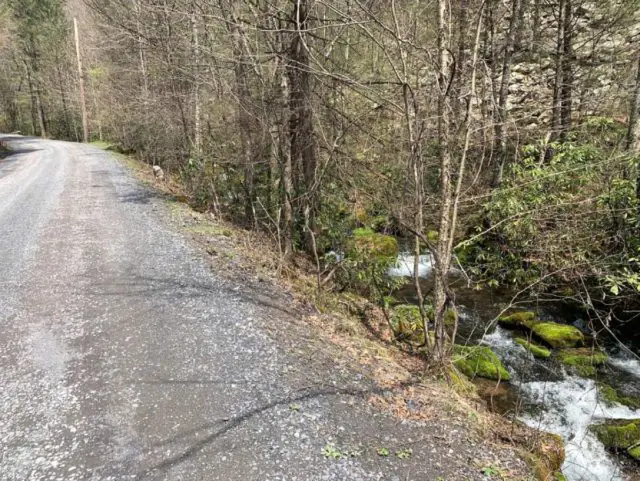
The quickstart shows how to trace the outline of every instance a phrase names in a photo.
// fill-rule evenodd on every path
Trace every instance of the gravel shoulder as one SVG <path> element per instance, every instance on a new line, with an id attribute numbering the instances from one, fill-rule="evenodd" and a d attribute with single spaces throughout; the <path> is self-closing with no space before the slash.
<path id="1" fill-rule="evenodd" d="M 327 319 L 296 301 L 295 296 L 255 272 L 241 253 L 251 245 L 236 249 L 222 225 L 167 199 L 162 192 L 141 183 L 128 168 L 108 153 L 91 146 L 1 135 L 17 153 L 0 160 L 0 396 L 0 479 L 127 480 L 484 480 L 483 467 L 497 468 L 505 479 L 526 479 L 528 470 L 513 448 L 487 439 L 477 421 L 477 411 L 435 383 L 426 384 L 393 372 L 394 361 L 381 352 L 364 367 L 349 345 L 332 342 L 338 329 Z M 379 370 L 386 366 L 386 382 L 380 382 Z"/>

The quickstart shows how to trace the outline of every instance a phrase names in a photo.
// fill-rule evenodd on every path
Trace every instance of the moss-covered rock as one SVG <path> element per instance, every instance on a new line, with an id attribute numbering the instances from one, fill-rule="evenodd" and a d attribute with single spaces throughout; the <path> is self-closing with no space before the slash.
<path id="1" fill-rule="evenodd" d="M 499 324 L 507 328 L 515 328 L 526 327 L 534 321 L 536 316 L 534 312 L 528 311 L 519 311 L 506 316 L 501 316 L 498 320 Z"/>
<path id="2" fill-rule="evenodd" d="M 520 338 L 516 338 L 515 341 L 518 344 L 522 346 L 527 350 L 534 356 L 538 358 L 548 358 L 551 354 L 550 350 L 538 345 L 534 344 L 530 342 L 526 339 Z"/>
<path id="3" fill-rule="evenodd" d="M 457 369 L 470 378 L 480 377 L 490 379 L 508 381 L 510 377 L 509 373 L 504 367 L 498 357 L 487 346 L 455 346 L 453 362 Z"/>
<path id="4" fill-rule="evenodd" d="M 585 348 L 575 348 L 573 349 L 565 349 L 558 352 L 557 359 L 563 364 L 572 368 L 579 374 L 586 377 L 594 376 L 596 373 L 597 367 L 606 363 L 608 357 L 604 352 Z"/>
<path id="5" fill-rule="evenodd" d="M 594 432 L 597 437 L 603 444 L 606 448 L 615 451 L 633 449 L 640 441 L 640 418 L 633 420 L 609 420 L 604 423 L 590 426 L 590 430 Z"/>
<path id="6" fill-rule="evenodd" d="M 580 346 L 584 344 L 584 336 L 580 330 L 572 326 L 551 322 L 539 322 L 531 325 L 531 331 L 548 345 L 555 348 L 570 348 Z"/>
<path id="7" fill-rule="evenodd" d="M 520 450 L 519 454 L 525 460 L 532 470 L 535 475 L 536 479 L 548 481 L 563 481 L 565 479 L 561 472 L 561 467 L 565 459 L 565 454 L 564 441 L 560 436 L 553 434 L 544 432 L 540 432 L 532 446 L 527 450 Z"/>
<path id="8" fill-rule="evenodd" d="M 639 461 L 640 461 L 640 442 L 632 446 L 627 449 L 627 453 L 633 458 Z"/>
<path id="9" fill-rule="evenodd" d="M 349 254 L 352 256 L 365 255 L 369 257 L 381 258 L 384 259 L 397 257 L 399 250 L 397 240 L 392 236 L 377 233 L 368 228 L 361 228 L 353 231 L 352 237 L 349 242 Z"/>
<path id="10" fill-rule="evenodd" d="M 613 387 L 603 383 L 598 384 L 598 392 L 600 401 L 609 406 L 620 404 L 627 406 L 633 409 L 640 409 L 640 397 L 626 396 L 618 391 Z"/>
<path id="11" fill-rule="evenodd" d="M 448 382 L 453 389 L 458 393 L 466 397 L 474 397 L 478 394 L 476 385 L 472 382 L 464 375 L 460 373 L 457 369 L 451 367 L 446 370 L 446 377 Z"/>

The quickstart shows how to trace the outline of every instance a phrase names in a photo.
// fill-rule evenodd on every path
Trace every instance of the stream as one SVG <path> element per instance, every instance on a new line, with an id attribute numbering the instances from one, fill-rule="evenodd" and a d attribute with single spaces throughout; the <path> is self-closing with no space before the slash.
<path id="1" fill-rule="evenodd" d="M 599 400 L 597 381 L 568 373 L 563 366 L 553 359 L 538 359 L 513 341 L 513 333 L 490 323 L 511 300 L 513 293 L 507 291 L 485 290 L 478 291 L 466 288 L 459 272 L 452 272 L 452 285 L 458 284 L 455 289 L 460 321 L 458 343 L 481 344 L 487 345 L 497 354 L 512 377 L 507 394 L 489 401 L 492 408 L 506 415 L 514 416 L 531 427 L 560 435 L 565 441 L 566 458 L 562 470 L 568 481 L 621 481 L 640 479 L 629 474 L 640 472 L 640 466 L 632 460 L 624 460 L 608 452 L 588 427 L 604 419 L 640 419 L 640 410 L 633 410 L 620 404 L 606 405 Z M 597 339 L 609 356 L 608 364 L 598 370 L 597 379 L 606 379 L 607 383 L 627 395 L 640 396 L 640 344 L 634 331 L 630 336 L 625 333 L 617 333 L 619 339 L 624 339 L 628 349 L 624 349 L 611 337 Z M 540 318 L 573 325 L 589 334 L 587 324 L 576 310 L 558 303 L 537 305 L 532 302 L 518 305 L 518 310 L 535 310 Z M 407 277 L 413 275 L 414 256 L 410 254 L 402 254 L 393 268 L 389 270 L 389 275 Z M 424 292 L 429 292 L 432 265 L 429 255 L 421 255 L 419 272 Z M 414 303 L 418 300 L 411 282 L 395 295 L 401 302 Z"/>

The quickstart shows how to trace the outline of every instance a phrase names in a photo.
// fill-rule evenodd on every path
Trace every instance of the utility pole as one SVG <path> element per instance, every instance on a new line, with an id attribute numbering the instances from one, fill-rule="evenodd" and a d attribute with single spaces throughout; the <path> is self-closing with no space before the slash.
<path id="1" fill-rule="evenodd" d="M 80 50 L 80 46 L 77 22 L 75 16 L 73 20 L 74 24 L 75 42 L 77 58 L 79 81 L 79 89 L 82 115 L 83 133 L 83 142 L 89 142 L 89 132 L 87 112 L 85 96 L 84 79 Z"/>

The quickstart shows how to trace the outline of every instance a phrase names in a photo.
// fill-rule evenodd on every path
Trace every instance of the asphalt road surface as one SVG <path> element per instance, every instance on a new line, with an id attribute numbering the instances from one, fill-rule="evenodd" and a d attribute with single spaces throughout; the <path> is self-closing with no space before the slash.
<path id="1" fill-rule="evenodd" d="M 14 136 L 0 136 L 16 153 L 0 160 L 0 480 L 284 480 L 435 479 L 448 462 L 466 467 L 469 459 L 451 459 L 456 433 L 428 431 L 440 439 L 436 445 L 416 441 L 425 434 L 422 427 L 371 411 L 362 393 L 371 387 L 359 376 L 329 365 L 324 372 L 295 356 L 263 328 L 266 322 L 275 322 L 271 311 L 243 292 L 243 287 L 220 279 L 191 244 L 168 223 L 165 204 L 139 183 L 110 155 L 91 146 Z M 414 446 L 410 460 L 377 456 L 375 447 Z M 334 443 L 348 459 L 327 458 L 329 443 Z"/>

